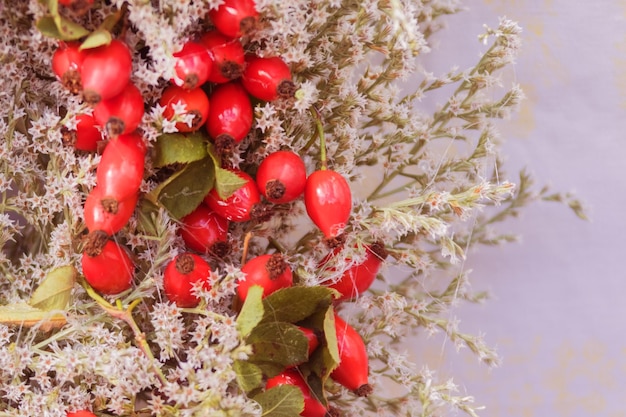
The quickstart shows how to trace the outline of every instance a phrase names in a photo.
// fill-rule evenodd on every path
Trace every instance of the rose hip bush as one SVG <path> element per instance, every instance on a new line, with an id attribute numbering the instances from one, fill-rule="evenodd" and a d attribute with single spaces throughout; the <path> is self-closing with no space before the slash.
<path id="1" fill-rule="evenodd" d="M 410 363 L 401 345 L 412 334 L 441 332 L 457 346 L 466 346 L 489 366 L 497 364 L 498 356 L 477 337 L 459 331 L 448 310 L 457 300 L 478 301 L 482 297 L 468 291 L 468 275 L 457 265 L 471 245 L 504 243 L 514 237 L 494 231 L 495 224 L 514 215 L 531 199 L 565 200 L 582 216 L 578 203 L 566 195 L 531 192 L 528 175 L 521 173 L 517 187 L 505 180 L 498 156 L 498 135 L 492 119 L 505 118 L 523 97 L 518 85 L 503 87 L 500 77 L 518 51 L 520 27 L 506 19 L 482 35 L 481 57 L 475 66 L 435 76 L 422 66 L 431 35 L 462 5 L 456 1 L 239 0 L 179 1 L 34 0 L 0 4 L 2 60 L 0 135 L 0 415 L 89 416 L 262 416 L 441 415 L 456 409 L 476 416 L 472 397 L 456 395 L 453 382 L 443 381 L 425 364 Z M 431 91 L 446 99 L 433 111 L 425 111 Z M 399 87 L 409 77 L 410 89 Z"/>

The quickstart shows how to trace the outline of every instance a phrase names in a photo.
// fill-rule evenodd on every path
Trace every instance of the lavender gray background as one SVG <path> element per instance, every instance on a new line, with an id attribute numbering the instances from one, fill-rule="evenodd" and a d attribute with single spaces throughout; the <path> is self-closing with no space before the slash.
<path id="1" fill-rule="evenodd" d="M 413 361 L 439 368 L 442 374 L 456 377 L 454 381 L 486 407 L 482 417 L 626 416 L 626 288 L 626 242 L 626 12 L 626 2 L 618 0 L 588 2 L 513 0 L 478 0 L 467 2 L 470 10 L 449 18 L 449 27 L 434 37 L 434 52 L 425 58 L 428 66 L 443 72 L 455 64 L 467 67 L 476 61 L 481 48 L 476 38 L 485 23 L 496 28 L 499 15 L 515 20 L 524 28 L 524 47 L 515 67 L 507 72 L 507 78 L 520 84 L 528 97 L 517 115 L 499 125 L 504 137 L 509 175 L 526 166 L 540 184 L 548 184 L 555 190 L 572 191 L 587 204 L 591 222 L 579 221 L 565 206 L 541 202 L 526 210 L 521 218 L 507 223 L 505 228 L 523 235 L 521 243 L 471 252 L 463 268 L 473 270 L 471 276 L 474 290 L 489 289 L 495 297 L 482 306 L 466 305 L 456 311 L 464 331 L 484 334 L 488 344 L 497 346 L 504 360 L 501 367 L 489 371 L 468 352 L 457 352 L 436 335 L 428 343 L 412 345 Z"/>

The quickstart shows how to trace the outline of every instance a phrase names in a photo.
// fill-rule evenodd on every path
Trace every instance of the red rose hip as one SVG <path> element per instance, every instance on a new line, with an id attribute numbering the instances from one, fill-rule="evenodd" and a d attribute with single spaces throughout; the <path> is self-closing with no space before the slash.
<path id="1" fill-rule="evenodd" d="M 290 151 L 277 151 L 267 156 L 259 165 L 256 176 L 256 180 L 260 191 L 265 197 L 269 201 L 276 204 L 288 203 L 296 199 L 304 192 L 306 181 L 306 168 L 303 161 L 298 154 Z"/>
<path id="2" fill-rule="evenodd" d="M 290 385 L 298 387 L 302 392 L 304 399 L 304 410 L 298 415 L 306 417 L 323 417 L 327 416 L 327 408 L 314 396 L 305 380 L 298 370 L 292 369 L 288 369 L 273 377 L 268 380 L 265 388 L 268 389 L 282 385 Z"/>
<path id="3" fill-rule="evenodd" d="M 127 134 L 133 132 L 139 125 L 142 119 L 144 112 L 144 102 L 141 93 L 137 87 L 130 82 L 121 93 L 114 97 L 102 100 L 95 106 L 93 114 L 96 121 L 99 125 L 105 127 L 110 137 L 115 137 L 122 134 Z"/>
<path id="4" fill-rule="evenodd" d="M 226 0 L 216 9 L 209 11 L 209 17 L 218 30 L 225 35 L 233 38 L 237 38 L 247 34 L 255 29 L 259 18 L 259 14 L 256 8 L 254 0 Z"/>
<path id="5" fill-rule="evenodd" d="M 84 98 L 89 104 L 96 105 L 99 101 L 112 98 L 121 93 L 126 87 L 130 80 L 132 68 L 132 58 L 131 53 L 126 44 L 118 40 L 112 40 L 110 44 L 91 49 L 86 50 L 81 69 L 81 78 Z"/>
<path id="6" fill-rule="evenodd" d="M 81 75 L 81 69 L 85 54 L 79 48 L 81 43 L 75 42 L 61 42 L 58 48 L 53 55 L 52 60 L 52 68 L 58 80 L 73 94 L 77 94 L 82 90 Z"/>
<path id="7" fill-rule="evenodd" d="M 84 221 L 89 231 L 94 231 L 98 230 L 103 231 L 109 235 L 113 235 L 119 231 L 127 224 L 135 209 L 138 199 L 138 192 L 123 200 L 119 201 L 113 198 L 108 198 L 102 194 L 102 190 L 96 186 L 89 194 L 84 205 Z"/>
<path id="8" fill-rule="evenodd" d="M 82 267 L 84 276 L 87 281 L 94 289 L 102 294 L 111 295 L 117 294 L 131 288 L 134 269 L 134 265 L 126 250 L 108 237 L 104 232 L 98 231 L 89 234 L 86 246 L 82 256 Z"/>
<path id="9" fill-rule="evenodd" d="M 216 87 L 210 97 L 211 107 L 208 114 L 207 127 L 208 132 L 215 142 L 217 150 L 220 155 L 231 155 L 235 144 L 240 142 L 246 137 L 250 130 L 253 122 L 253 109 L 248 95 L 243 87 L 238 82 L 230 82 Z"/>
<path id="10" fill-rule="evenodd" d="M 337 300 L 340 301 L 352 299 L 363 293 L 371 286 L 375 279 L 381 266 L 388 254 L 381 242 L 377 242 L 373 244 L 365 247 L 366 252 L 364 261 L 358 264 L 353 265 L 343 273 L 340 279 L 328 286 L 338 291 L 340 295 Z"/>
<path id="11" fill-rule="evenodd" d="M 145 153 L 146 150 L 142 135 L 135 133 L 127 135 L 122 135 L 109 141 L 104 150 L 99 164 L 96 170 L 96 182 L 104 197 L 113 198 L 119 201 L 125 200 L 138 192 L 143 177 Z"/>
<path id="12" fill-rule="evenodd" d="M 253 96 L 261 100 L 268 101 L 273 101 L 279 98 L 286 98 L 293 97 L 296 90 L 295 84 L 293 83 L 290 70 L 286 63 L 279 57 L 266 57 L 248 56 L 246 60 L 246 66 L 242 76 L 242 82 L 245 89 Z"/>
<path id="13" fill-rule="evenodd" d="M 322 232 L 328 239 L 335 238 L 341 234 L 350 216 L 352 203 L 350 186 L 343 176 L 334 171 L 326 169 L 313 172 L 307 179 L 304 192 L 305 206 L 307 213 L 313 222 Z"/>
<path id="14" fill-rule="evenodd" d="M 207 195 L 204 200 L 208 207 L 221 216 L 233 222 L 242 222 L 250 220 L 256 216 L 256 210 L 260 202 L 260 195 L 255 180 L 248 174 L 239 170 L 232 170 L 237 176 L 246 181 L 244 185 L 235 191 L 232 195 L 225 199 L 221 198 L 216 189 L 212 189 Z"/>
<path id="15" fill-rule="evenodd" d="M 212 62 L 207 49 L 203 44 L 192 41 L 186 42 L 181 50 L 174 54 L 176 61 L 175 69 L 178 80 L 171 80 L 177 85 L 187 90 L 190 90 L 199 87 L 207 81 L 212 68 Z"/>
<path id="16" fill-rule="evenodd" d="M 222 257 L 227 254 L 230 249 L 228 242 L 228 233 L 229 221 L 225 218 L 220 216 L 203 203 L 202 203 L 191 213 L 181 219 L 181 223 L 180 234 L 188 247 L 196 251 L 213 255 L 218 257 Z"/>
<path id="17" fill-rule="evenodd" d="M 77 411 L 73 412 L 69 412 L 65 415 L 68 417 L 97 417 L 96 415 L 86 410 L 79 410 Z"/>
<path id="18" fill-rule="evenodd" d="M 209 280 L 210 272 L 210 268 L 207 262 L 199 256 L 191 253 L 183 253 L 175 257 L 165 268 L 163 285 L 167 297 L 179 307 L 184 308 L 191 308 L 197 306 L 201 300 L 192 292 L 194 285 L 200 284 L 206 289 L 210 288 Z"/>
<path id="19" fill-rule="evenodd" d="M 239 40 L 225 36 L 217 31 L 209 31 L 202 36 L 200 41 L 207 49 L 211 63 L 211 69 L 207 80 L 214 83 L 225 83 L 241 76 L 245 62 L 245 56 L 243 46 Z"/>
<path id="20" fill-rule="evenodd" d="M 62 129 L 63 140 L 65 144 L 72 145 L 77 150 L 89 152 L 93 152 L 97 150 L 98 144 L 102 139 L 102 134 L 93 116 L 88 114 L 79 114 L 76 118 L 77 122 L 76 129 L 72 131 L 64 127 Z"/>
<path id="21" fill-rule="evenodd" d="M 359 396 L 368 396 L 372 391 L 372 387 L 368 384 L 369 368 L 368 357 L 365 345 L 361 337 L 357 331 L 335 314 L 335 325 L 340 361 L 339 365 L 331 372 L 331 378 L 345 387 L 353 391 Z"/>
<path id="22" fill-rule="evenodd" d="M 237 289 L 237 293 L 242 302 L 246 299 L 249 289 L 254 285 L 260 285 L 263 289 L 262 297 L 263 298 L 282 288 L 292 287 L 293 281 L 292 271 L 280 253 L 266 254 L 255 257 L 242 266 L 241 271 L 246 274 L 245 280 L 239 282 Z"/>
<path id="23" fill-rule="evenodd" d="M 202 89 L 198 88 L 186 90 L 173 84 L 164 90 L 160 99 L 159 104 L 165 108 L 164 113 L 165 118 L 172 120 L 176 113 L 175 106 L 184 105 L 185 109 L 183 114 L 192 114 L 191 125 L 180 121 L 175 124 L 179 132 L 190 132 L 198 130 L 206 122 L 209 112 L 210 107 L 209 100 L 206 94 Z"/>

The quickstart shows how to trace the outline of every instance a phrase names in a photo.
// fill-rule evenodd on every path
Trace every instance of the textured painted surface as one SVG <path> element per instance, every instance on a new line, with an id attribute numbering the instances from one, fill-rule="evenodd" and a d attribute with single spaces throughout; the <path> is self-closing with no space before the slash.
<path id="1" fill-rule="evenodd" d="M 487 342 L 497 347 L 503 358 L 503 366 L 490 371 L 481 366 L 469 352 L 455 353 L 449 344 L 431 343 L 428 348 L 416 347 L 416 361 L 437 365 L 486 408 L 481 415 L 485 417 L 605 416 L 610 417 L 626 416 L 626 407 L 623 396 L 626 390 L 626 269 L 624 262 L 626 251 L 626 134 L 626 2 L 618 0 L 588 2 L 516 0 L 481 0 L 467 3 L 470 10 L 450 19 L 449 27 L 436 36 L 437 49 L 432 55 L 443 71 L 453 64 L 468 65 L 475 61 L 480 50 L 476 37 L 484 22 L 495 28 L 499 15 L 518 21 L 524 29 L 524 46 L 516 67 L 505 75 L 523 87 L 527 96 L 519 114 L 499 127 L 507 141 L 505 148 L 510 173 L 527 166 L 541 184 L 549 184 L 556 190 L 575 192 L 588 205 L 592 222 L 580 222 L 563 206 L 541 203 L 526 211 L 522 218 L 506 224 L 507 228 L 522 235 L 522 242 L 500 248 L 483 248 L 471 254 L 463 268 L 471 269 L 474 289 L 490 289 L 496 297 L 482 306 L 464 306 L 454 314 L 462 318 L 461 330 L 485 333 Z"/>

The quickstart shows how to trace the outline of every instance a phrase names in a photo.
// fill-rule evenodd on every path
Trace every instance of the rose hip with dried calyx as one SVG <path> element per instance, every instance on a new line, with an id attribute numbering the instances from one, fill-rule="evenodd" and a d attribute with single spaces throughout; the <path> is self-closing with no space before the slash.
<path id="1" fill-rule="evenodd" d="M 211 71 L 209 72 L 208 81 L 215 83 L 225 83 L 231 80 L 239 78 L 242 74 L 245 63 L 245 55 L 243 47 L 241 43 L 238 39 L 228 37 L 217 31 L 208 31 L 201 37 L 200 41 L 207 49 L 211 62 Z"/>

